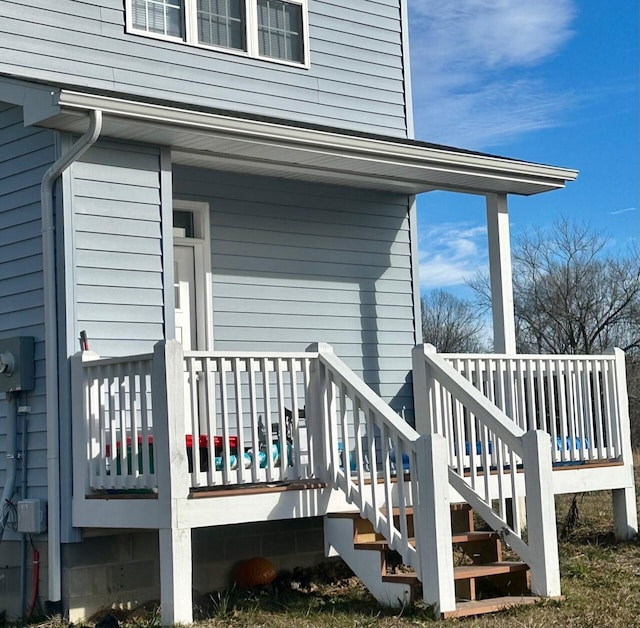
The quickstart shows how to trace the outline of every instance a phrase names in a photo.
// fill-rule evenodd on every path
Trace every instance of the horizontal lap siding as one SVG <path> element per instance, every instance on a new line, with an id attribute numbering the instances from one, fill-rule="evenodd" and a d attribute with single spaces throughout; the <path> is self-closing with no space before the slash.
<path id="1" fill-rule="evenodd" d="M 192 168 L 174 167 L 174 197 L 209 201 L 211 208 L 211 228 L 215 347 L 220 350 L 299 351 L 318 341 L 331 343 L 338 355 L 399 411 L 405 410 L 410 417 L 413 405 L 407 378 L 411 367 L 411 350 L 414 344 L 414 329 L 407 197 L 403 196 L 265 178 L 215 173 Z"/>
<path id="2" fill-rule="evenodd" d="M 124 33 L 124 0 L 105 0 L 92 2 L 35 0 L 0 0 L 0 55 L 3 71 L 27 77 L 182 102 L 275 116 L 406 137 L 403 72 L 399 0 L 379 2 L 356 0 L 346 3 L 311 0 L 309 13 L 311 49 L 311 68 L 303 69 Z"/>
<path id="3" fill-rule="evenodd" d="M 26 394 L 26 404 L 32 408 L 27 422 L 28 440 L 28 475 L 29 497 L 46 498 L 47 474 L 45 398 L 44 323 L 40 188 L 43 175 L 55 158 L 53 132 L 24 127 L 21 108 L 0 104 L 0 337 L 33 336 L 35 340 L 35 390 Z M 6 403 L 2 393 L 0 403 L 0 452 L 6 452 Z M 5 484 L 6 456 L 0 453 L 0 487 Z"/>
<path id="4" fill-rule="evenodd" d="M 164 337 L 164 314 L 160 196 L 160 155 L 157 149 L 120 144 L 100 143 L 90 150 L 73 168 L 72 186 L 73 210 L 76 338 L 81 330 L 87 330 L 91 349 L 104 356 L 134 354 L 152 350 L 154 343 Z"/>

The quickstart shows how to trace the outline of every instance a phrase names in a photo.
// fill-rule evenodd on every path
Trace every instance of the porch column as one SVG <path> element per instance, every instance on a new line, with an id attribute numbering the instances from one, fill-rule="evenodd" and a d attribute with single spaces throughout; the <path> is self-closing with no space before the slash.
<path id="1" fill-rule="evenodd" d="M 185 443 L 184 355 L 182 345 L 176 340 L 160 341 L 155 345 L 152 372 L 152 395 L 154 426 L 154 449 L 156 456 L 158 484 L 158 499 L 168 519 L 168 525 L 159 528 L 160 589 L 161 599 L 161 622 L 163 626 L 193 623 L 191 529 L 184 512 L 189 493 L 190 483 Z"/>
<path id="2" fill-rule="evenodd" d="M 512 275 L 508 209 L 506 194 L 487 194 L 486 199 L 490 277 L 495 353 L 512 354 L 516 353 L 514 305 L 513 300 Z"/>

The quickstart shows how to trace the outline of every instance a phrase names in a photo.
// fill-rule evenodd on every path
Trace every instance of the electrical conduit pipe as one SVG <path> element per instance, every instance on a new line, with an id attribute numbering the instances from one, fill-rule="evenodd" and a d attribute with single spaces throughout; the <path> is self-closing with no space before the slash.
<path id="1" fill-rule="evenodd" d="M 8 503 L 12 499 L 15 492 L 15 488 L 17 473 L 17 400 L 10 392 L 6 394 L 7 410 L 6 454 L 7 461 L 5 486 L 2 493 L 0 505 L 0 541 L 2 540 L 10 512 L 8 507 Z"/>
<path id="2" fill-rule="evenodd" d="M 47 434 L 48 523 L 48 600 L 55 603 L 61 601 L 60 494 L 58 391 L 58 353 L 57 332 L 55 234 L 53 190 L 56 179 L 97 141 L 102 129 L 102 113 L 99 109 L 89 112 L 89 126 L 87 130 L 69 150 L 58 158 L 46 172 L 41 183 L 42 236 L 43 258 L 45 329 L 46 418 Z"/>

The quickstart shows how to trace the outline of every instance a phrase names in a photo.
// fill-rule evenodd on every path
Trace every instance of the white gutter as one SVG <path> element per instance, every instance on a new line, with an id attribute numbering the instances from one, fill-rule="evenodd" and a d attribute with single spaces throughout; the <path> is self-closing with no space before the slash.
<path id="1" fill-rule="evenodd" d="M 565 182 L 575 180 L 578 174 L 576 170 L 500 157 L 457 150 L 449 147 L 429 146 L 362 136 L 349 135 L 331 131 L 291 126 L 270 121 L 249 119 L 191 110 L 181 108 L 71 91 L 62 89 L 57 95 L 57 108 L 67 112 L 100 109 L 106 115 L 155 123 L 179 128 L 211 132 L 231 138 L 261 139 L 270 143 L 333 151 L 363 158 L 382 159 L 410 165 L 458 170 L 463 171 L 468 168 L 502 177 L 543 182 L 554 187 L 564 187 Z"/>
<path id="2" fill-rule="evenodd" d="M 58 390 L 58 357 L 56 283 L 55 232 L 53 197 L 53 189 L 56 179 L 97 141 L 102 128 L 102 111 L 94 110 L 89 113 L 90 124 L 87 131 L 71 148 L 67 153 L 60 156 L 44 175 L 41 186 L 43 268 L 44 282 L 45 342 L 46 396 L 47 450 L 48 508 L 48 597 L 51 602 L 61 601 L 60 492 Z"/>

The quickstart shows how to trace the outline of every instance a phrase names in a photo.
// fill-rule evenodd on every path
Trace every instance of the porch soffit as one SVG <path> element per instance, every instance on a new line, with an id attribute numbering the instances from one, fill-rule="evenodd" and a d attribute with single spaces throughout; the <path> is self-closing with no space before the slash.
<path id="1" fill-rule="evenodd" d="M 292 125 L 267 119 L 243 117 L 84 93 L 62 89 L 58 92 L 53 114 L 37 123 L 78 134 L 86 131 L 88 110 L 98 109 L 103 112 L 103 136 L 170 146 L 174 163 L 213 169 L 414 194 L 436 190 L 445 190 L 479 194 L 498 193 L 529 195 L 560 188 L 577 177 L 577 171 L 401 139 L 345 133 L 339 130 Z"/>

